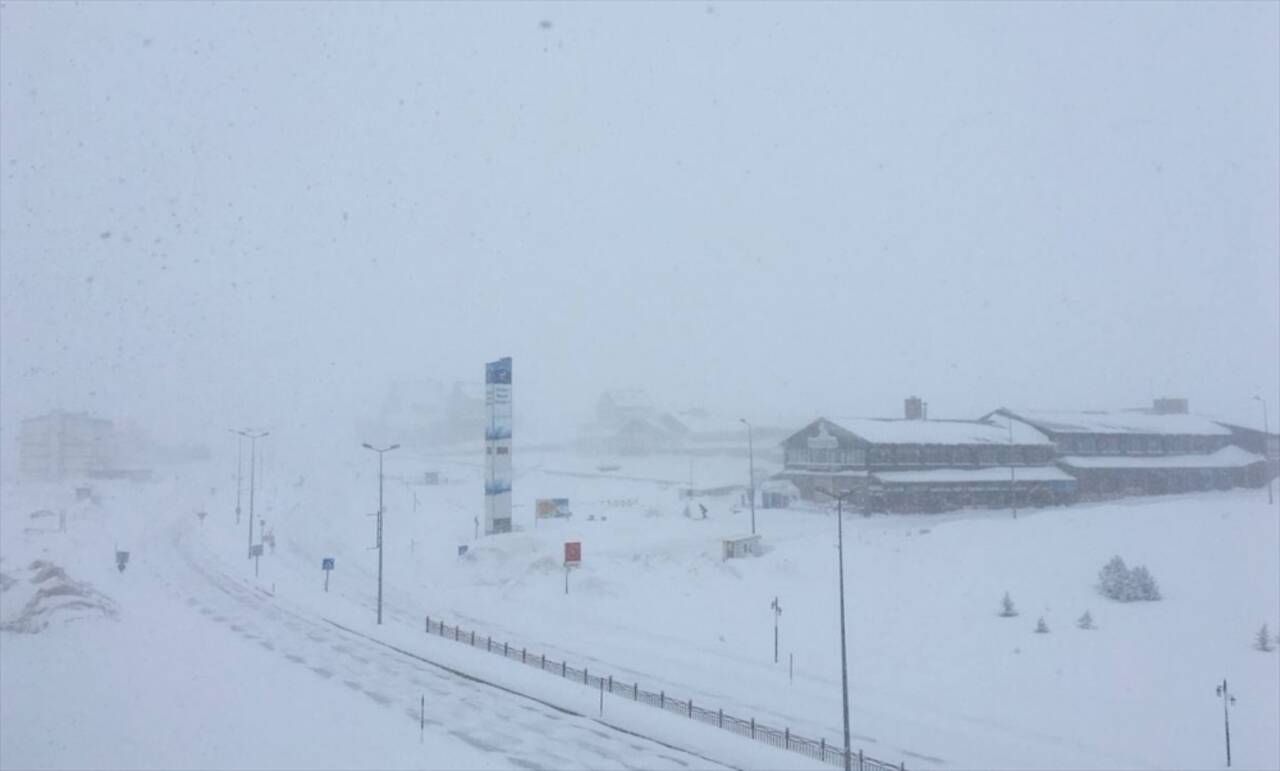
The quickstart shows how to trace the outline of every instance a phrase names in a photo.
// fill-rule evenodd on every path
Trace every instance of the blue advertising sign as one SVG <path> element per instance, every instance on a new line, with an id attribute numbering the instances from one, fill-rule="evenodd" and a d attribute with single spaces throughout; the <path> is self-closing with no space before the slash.
<path id="1" fill-rule="evenodd" d="M 486 363 L 486 384 L 503 384 L 510 385 L 512 381 L 512 361 L 511 357 L 505 357 L 496 361 Z"/>
<path id="2" fill-rule="evenodd" d="M 335 565 L 335 558 L 322 558 L 322 569 L 328 571 L 334 569 Z"/>
<path id="3" fill-rule="evenodd" d="M 485 364 L 486 395 L 485 456 L 484 498 L 485 508 L 485 535 L 511 532 L 512 444 L 513 415 L 512 410 L 512 357 L 504 357 Z"/>

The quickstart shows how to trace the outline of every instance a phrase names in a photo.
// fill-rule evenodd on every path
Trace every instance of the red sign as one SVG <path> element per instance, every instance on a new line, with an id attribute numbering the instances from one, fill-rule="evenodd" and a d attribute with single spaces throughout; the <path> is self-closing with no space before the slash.
<path id="1" fill-rule="evenodd" d="M 581 542 L 566 542 L 564 545 L 564 560 L 566 564 L 572 564 L 581 562 Z"/>

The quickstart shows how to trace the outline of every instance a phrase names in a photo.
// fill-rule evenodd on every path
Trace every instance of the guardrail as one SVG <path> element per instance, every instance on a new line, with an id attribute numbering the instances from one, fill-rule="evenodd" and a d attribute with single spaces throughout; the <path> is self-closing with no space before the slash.
<path id="1" fill-rule="evenodd" d="M 830 744 L 823 738 L 817 740 L 794 734 L 789 728 L 776 728 L 757 722 L 754 718 L 744 719 L 726 713 L 722 710 L 695 705 L 691 699 L 683 700 L 669 696 L 662 690 L 655 692 L 642 689 L 638 682 L 626 682 L 604 674 L 591 674 L 585 666 L 581 669 L 569 666 L 564 659 L 558 662 L 538 653 L 532 653 L 523 647 L 517 648 L 504 641 L 496 641 L 490 636 L 480 636 L 473 630 L 464 630 L 458 625 L 451 626 L 426 616 L 425 632 L 490 652 L 595 689 L 671 712 L 776 747 L 801 754 L 840 767 L 846 766 L 845 753 L 838 743 Z M 849 749 L 848 767 L 860 771 L 906 771 L 904 763 L 893 764 L 867 756 L 859 749 L 856 753 Z"/>

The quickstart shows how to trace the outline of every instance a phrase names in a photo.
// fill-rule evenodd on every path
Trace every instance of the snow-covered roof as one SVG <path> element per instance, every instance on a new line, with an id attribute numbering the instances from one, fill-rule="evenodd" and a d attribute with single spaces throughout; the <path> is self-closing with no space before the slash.
<path id="1" fill-rule="evenodd" d="M 1005 410 L 1024 422 L 1043 430 L 1058 433 L 1173 435 L 1194 435 L 1227 436 L 1231 434 L 1230 430 L 1209 418 L 1190 414 L 1161 414 L 1139 410 L 1096 411 L 1055 411 L 1011 409 Z"/>
<path id="2" fill-rule="evenodd" d="M 605 392 L 601 399 L 606 399 L 617 407 L 627 409 L 653 409 L 654 405 L 648 394 L 642 389 L 618 389 Z"/>
<path id="3" fill-rule="evenodd" d="M 977 469 L 934 469 L 914 471 L 877 472 L 872 475 L 883 483 L 893 484 L 912 483 L 959 483 L 1010 482 L 1010 467 L 989 467 Z M 1012 478 L 1017 482 L 1052 482 L 1075 481 L 1073 477 L 1058 468 L 1050 466 L 1038 467 L 1015 467 Z"/>
<path id="4" fill-rule="evenodd" d="M 964 420 L 922 420 L 855 418 L 838 418 L 824 422 L 837 429 L 842 429 L 872 444 L 971 445 L 1008 445 L 1010 440 L 1008 426 L 986 421 Z M 1027 424 L 1014 422 L 1013 443 L 1021 445 L 1052 445 L 1045 435 Z"/>
<path id="5" fill-rule="evenodd" d="M 1067 456 L 1059 459 L 1059 464 L 1078 469 L 1196 469 L 1239 468 L 1264 462 L 1264 458 L 1233 445 L 1230 445 L 1210 454 L 1197 454 L 1161 456 Z"/>

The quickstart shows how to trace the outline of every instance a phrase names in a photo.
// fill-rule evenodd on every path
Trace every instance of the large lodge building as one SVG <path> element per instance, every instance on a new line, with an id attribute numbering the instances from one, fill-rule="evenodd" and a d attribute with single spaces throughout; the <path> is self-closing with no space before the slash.
<path id="1" fill-rule="evenodd" d="M 1242 436 L 1257 445 L 1276 446 L 1271 434 L 1260 439 L 1241 433 L 1241 429 L 1188 413 L 1185 399 L 1159 399 L 1152 408 L 1103 412 L 1057 412 L 999 409 L 977 420 L 930 420 L 921 399 L 907 399 L 905 419 L 817 419 L 782 442 L 785 469 L 776 477 L 793 483 L 805 499 L 820 499 L 823 492 L 849 492 L 849 505 L 865 511 L 939 511 L 969 506 L 1042 506 L 1130 494 L 1153 494 L 1262 485 L 1276 473 L 1275 453 L 1270 464 Z"/>

